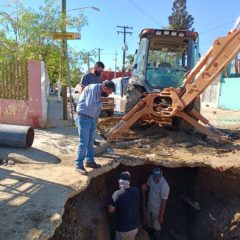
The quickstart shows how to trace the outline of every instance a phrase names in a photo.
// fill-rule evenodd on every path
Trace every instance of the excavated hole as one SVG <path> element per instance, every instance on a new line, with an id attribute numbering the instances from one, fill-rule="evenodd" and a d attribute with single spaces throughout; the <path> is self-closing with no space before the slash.
<path id="1" fill-rule="evenodd" d="M 170 185 L 171 190 L 165 215 L 165 221 L 162 227 L 161 240 L 201 240 L 205 239 L 212 240 L 217 240 L 221 239 L 230 240 L 235 240 L 240 239 L 240 206 L 239 199 L 240 195 L 239 188 L 240 186 L 239 175 L 229 170 L 222 173 L 209 168 L 196 167 L 192 168 L 187 167 L 177 168 L 168 168 L 162 167 L 164 175 Z M 126 170 L 130 171 L 132 178 L 132 184 L 138 187 L 141 192 L 141 183 L 145 183 L 154 165 L 147 165 L 131 167 L 121 165 L 116 169 L 111 171 L 101 176 L 92 179 L 87 189 L 67 201 L 64 212 L 62 224 L 56 230 L 54 235 L 50 240 L 64 240 L 68 239 L 77 240 L 111 240 L 114 232 L 114 216 L 106 214 L 106 206 L 107 200 L 117 188 L 117 177 L 121 171 Z M 137 236 L 136 240 L 150 239 L 141 229 L 141 233 Z M 142 222 L 143 218 L 142 203 L 142 193 L 139 210 Z M 195 209 L 199 202 L 200 210 Z"/>

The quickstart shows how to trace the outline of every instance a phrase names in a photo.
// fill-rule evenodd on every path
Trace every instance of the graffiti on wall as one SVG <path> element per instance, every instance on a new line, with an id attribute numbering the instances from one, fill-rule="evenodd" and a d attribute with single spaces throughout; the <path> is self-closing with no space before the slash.
<path id="1" fill-rule="evenodd" d="M 0 123 L 14 124 L 16 123 L 22 125 L 30 125 L 36 128 L 40 127 L 39 121 L 40 119 L 40 114 L 32 109 L 34 109 L 35 108 L 31 108 L 30 105 L 29 101 L 27 101 L 5 100 L 1 99 L 0 114 Z"/>

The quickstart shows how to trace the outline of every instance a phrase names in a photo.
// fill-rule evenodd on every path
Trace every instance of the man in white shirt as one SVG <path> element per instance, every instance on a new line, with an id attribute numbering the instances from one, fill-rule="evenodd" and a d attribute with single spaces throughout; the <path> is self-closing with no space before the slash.
<path id="1" fill-rule="evenodd" d="M 146 218 L 148 226 L 154 230 L 154 235 L 158 239 L 160 233 L 161 225 L 163 222 L 164 218 L 164 214 L 170 190 L 168 183 L 162 175 L 162 173 L 161 169 L 157 167 L 158 168 L 154 168 L 152 173 L 149 177 L 147 181 L 147 183 L 142 185 L 142 189 L 145 193 L 145 191 L 149 191 L 148 199 L 147 204 Z"/>

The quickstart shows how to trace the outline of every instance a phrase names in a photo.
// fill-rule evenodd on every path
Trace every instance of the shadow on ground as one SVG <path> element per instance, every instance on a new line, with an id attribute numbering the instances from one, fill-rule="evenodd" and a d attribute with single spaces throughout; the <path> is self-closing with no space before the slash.
<path id="1" fill-rule="evenodd" d="M 67 191 L 71 191 L 66 186 L 49 181 L 23 174 L 13 171 L 4 169 L 0 169 L 0 216 L 2 216 L 0 219 L 0 239 L 16 240 L 17 239 L 34 239 L 34 236 L 44 235 L 43 229 L 49 233 L 51 229 L 46 229 L 46 223 L 53 221 L 51 217 L 55 214 L 60 212 L 59 206 L 63 206 Z M 51 224 L 48 225 L 47 228 L 50 228 Z M 5 216 L 7 216 L 7 220 L 6 222 Z"/>
<path id="2" fill-rule="evenodd" d="M 31 162 L 40 163 L 59 163 L 62 161 L 58 157 L 46 151 L 42 150 L 33 147 L 28 149 L 11 148 L 7 148 L 1 149 L 0 158 L 0 162 L 1 160 L 3 164 L 4 159 L 7 161 L 12 160 L 16 163 L 27 163 Z"/>

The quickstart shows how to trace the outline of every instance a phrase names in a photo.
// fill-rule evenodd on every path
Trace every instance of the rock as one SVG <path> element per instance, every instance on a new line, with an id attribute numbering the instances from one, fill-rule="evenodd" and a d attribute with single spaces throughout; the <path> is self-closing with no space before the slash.
<path id="1" fill-rule="evenodd" d="M 138 147 L 141 148 L 150 148 L 152 146 L 150 144 L 146 144 L 138 143 Z"/>
<path id="2" fill-rule="evenodd" d="M 49 220 L 52 222 L 57 222 L 61 221 L 61 215 L 57 213 L 55 213 L 51 216 L 50 216 Z"/>
<path id="3" fill-rule="evenodd" d="M 180 143 L 175 144 L 180 147 L 188 148 L 193 147 L 196 145 L 194 142 L 184 142 Z"/>
<path id="4" fill-rule="evenodd" d="M 106 151 L 107 151 L 108 154 L 114 154 L 114 152 L 113 148 L 109 147 L 108 147 Z"/>
<path id="5" fill-rule="evenodd" d="M 154 160 L 157 159 L 158 155 L 154 153 L 152 154 L 146 154 L 145 157 L 150 160 Z"/>
<path id="6" fill-rule="evenodd" d="M 8 160 L 7 164 L 8 162 L 8 165 L 14 165 L 16 163 L 12 160 Z"/>

